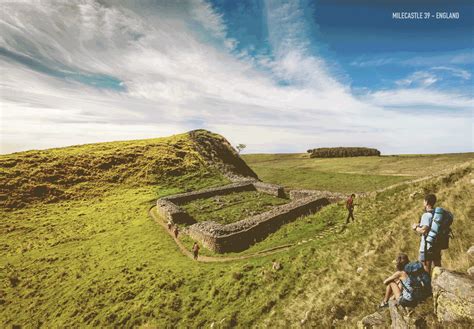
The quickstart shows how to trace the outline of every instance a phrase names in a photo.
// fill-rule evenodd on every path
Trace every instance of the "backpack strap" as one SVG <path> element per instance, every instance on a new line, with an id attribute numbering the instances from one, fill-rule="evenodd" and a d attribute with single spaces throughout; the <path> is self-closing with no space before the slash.
<path id="1" fill-rule="evenodd" d="M 427 241 L 426 239 L 428 235 L 431 230 L 434 216 L 435 212 L 435 210 L 433 209 L 429 211 L 425 211 L 431 213 L 432 217 L 430 218 L 430 222 L 428 231 L 425 235 L 424 233 L 424 253 L 426 259 L 427 247 Z M 421 224 L 421 220 L 420 218 L 420 222 Z"/>

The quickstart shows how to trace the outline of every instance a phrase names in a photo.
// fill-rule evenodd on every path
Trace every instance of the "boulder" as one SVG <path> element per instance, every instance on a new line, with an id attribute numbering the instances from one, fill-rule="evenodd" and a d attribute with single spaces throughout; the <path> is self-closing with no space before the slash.
<path id="1" fill-rule="evenodd" d="M 470 267 L 467 271 L 468 275 L 473 276 L 474 276 L 474 266 Z"/>
<path id="2" fill-rule="evenodd" d="M 456 324 L 474 323 L 474 278 L 468 275 L 452 272 L 440 267 L 435 267 L 432 274 L 432 279 L 434 306 L 435 312 L 439 321 L 447 324 L 451 323 Z"/>
<path id="3" fill-rule="evenodd" d="M 474 246 L 471 246 L 468 250 L 467 252 L 469 256 L 474 258 Z"/>
<path id="4" fill-rule="evenodd" d="M 396 301 L 392 300 L 389 303 L 389 308 L 391 320 L 391 328 L 396 329 L 408 329 L 415 328 L 415 326 L 411 324 L 408 317 L 403 313 L 405 313 L 402 307 L 398 305 L 397 305 Z"/>
<path id="5" fill-rule="evenodd" d="M 376 312 L 365 317 L 360 321 L 358 323 L 358 328 L 361 329 L 366 329 L 370 328 L 377 329 L 381 328 L 380 329 L 389 327 L 390 323 L 389 325 L 388 317 L 385 311 L 379 311 L 381 312 Z"/>

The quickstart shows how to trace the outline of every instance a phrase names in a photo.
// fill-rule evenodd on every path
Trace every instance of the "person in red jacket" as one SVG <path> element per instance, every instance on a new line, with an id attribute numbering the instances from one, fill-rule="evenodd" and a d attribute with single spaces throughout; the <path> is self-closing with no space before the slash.
<path id="1" fill-rule="evenodd" d="M 354 207 L 354 202 L 355 194 L 351 194 L 351 195 L 346 201 L 346 207 L 348 211 L 348 215 L 346 220 L 346 224 L 348 224 L 350 219 L 352 219 L 352 221 L 355 221 L 353 213 Z"/>
<path id="2" fill-rule="evenodd" d="M 194 258 L 196 261 L 198 258 L 199 250 L 200 248 L 197 242 L 194 242 L 193 249 L 192 247 Z"/>

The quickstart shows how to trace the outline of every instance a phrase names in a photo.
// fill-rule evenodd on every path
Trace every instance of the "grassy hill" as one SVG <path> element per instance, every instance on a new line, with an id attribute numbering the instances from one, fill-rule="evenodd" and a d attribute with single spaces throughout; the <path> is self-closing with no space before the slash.
<path id="1" fill-rule="evenodd" d="M 463 271 L 468 267 L 465 252 L 474 237 L 473 229 L 466 223 L 473 218 L 472 163 L 437 179 L 405 185 L 359 200 L 356 209 L 356 223 L 343 227 L 345 213 L 342 204 L 331 205 L 319 213 L 291 223 L 242 254 L 249 254 L 274 246 L 291 243 L 293 247 L 273 255 L 218 263 L 195 262 L 184 256 L 169 235 L 148 216 L 148 210 L 158 196 L 227 183 L 232 175 L 255 175 L 236 155 L 224 138 L 204 131 L 161 139 L 97 144 L 0 156 L 2 172 L 0 179 L 3 205 L 0 212 L 0 326 L 51 327 L 137 327 L 148 328 L 209 326 L 214 322 L 214 328 L 262 326 L 280 327 L 297 326 L 306 314 L 308 325 L 353 327 L 359 318 L 372 311 L 382 295 L 382 280 L 393 268 L 392 260 L 400 249 L 415 258 L 418 238 L 408 228 L 420 215 L 420 204 L 424 191 L 437 192 L 442 205 L 454 211 L 456 239 L 444 257 L 446 266 Z M 345 175 L 347 171 L 387 176 L 387 170 L 399 170 L 399 174 L 421 176 L 424 170 L 402 162 L 373 164 L 367 161 L 355 166 L 325 162 L 334 175 Z M 470 160 L 472 156 L 431 156 L 424 164 L 433 172 Z M 299 161 L 297 156 L 274 155 L 266 159 L 283 170 L 285 161 Z M 249 160 L 253 169 L 259 174 L 266 165 Z M 292 167 L 295 177 L 306 175 L 304 167 Z M 272 271 L 272 259 L 282 263 L 282 270 Z M 262 179 L 275 182 L 269 168 Z M 39 186 L 46 186 L 45 193 L 32 193 Z M 342 314 L 349 316 L 347 321 L 336 320 Z M 335 184 L 334 190 L 344 190 L 344 186 Z M 362 267 L 363 271 L 357 275 L 356 267 Z"/>

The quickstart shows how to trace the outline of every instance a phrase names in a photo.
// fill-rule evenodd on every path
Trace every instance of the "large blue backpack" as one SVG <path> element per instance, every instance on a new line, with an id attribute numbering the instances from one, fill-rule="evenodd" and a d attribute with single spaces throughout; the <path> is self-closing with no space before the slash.
<path id="1" fill-rule="evenodd" d="M 408 290 L 411 294 L 415 302 L 416 301 L 420 301 L 424 299 L 432 294 L 431 283 L 431 278 L 429 274 L 425 271 L 422 262 L 417 261 L 406 264 L 404 270 L 408 274 L 408 279 L 406 282 L 408 283 L 408 287 L 404 285 L 404 288 Z"/>
<path id="2" fill-rule="evenodd" d="M 449 240 L 452 235 L 451 232 L 451 226 L 453 222 L 454 218 L 452 213 L 440 207 L 438 207 L 434 210 L 432 219 L 430 223 L 430 229 L 428 233 L 425 237 L 426 249 L 428 251 L 434 247 L 439 250 L 448 249 L 449 245 Z"/>

